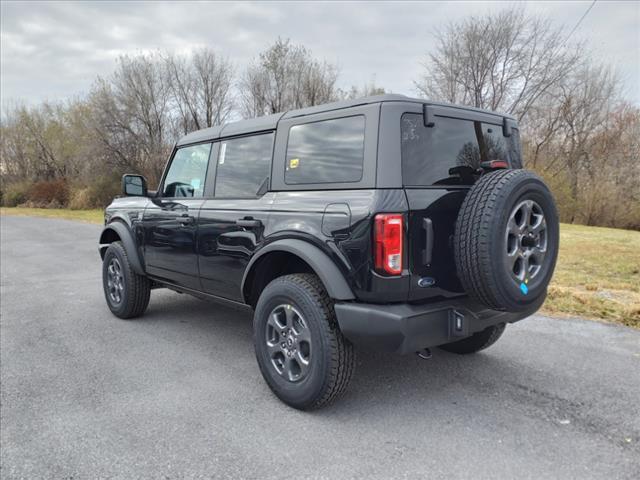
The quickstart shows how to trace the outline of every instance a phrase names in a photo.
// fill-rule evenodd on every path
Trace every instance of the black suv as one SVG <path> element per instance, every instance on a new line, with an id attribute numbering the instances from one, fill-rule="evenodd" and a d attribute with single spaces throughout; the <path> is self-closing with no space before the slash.
<path id="1" fill-rule="evenodd" d="M 522 169 L 518 126 L 512 117 L 470 108 L 429 102 L 398 95 L 386 95 L 301 109 L 193 132 L 176 143 L 157 191 L 148 191 L 143 176 L 124 175 L 123 196 L 107 207 L 100 243 L 105 297 L 112 312 L 121 319 L 139 316 L 147 309 L 151 289 L 160 287 L 253 308 L 254 345 L 258 364 L 266 382 L 280 399 L 299 410 L 324 406 L 345 390 L 355 367 L 354 344 L 404 354 L 418 351 L 424 356 L 433 345 L 460 354 L 474 353 L 495 343 L 507 325 L 526 317 L 541 307 L 557 260 L 559 228 L 555 204 L 547 186 L 534 174 Z"/>

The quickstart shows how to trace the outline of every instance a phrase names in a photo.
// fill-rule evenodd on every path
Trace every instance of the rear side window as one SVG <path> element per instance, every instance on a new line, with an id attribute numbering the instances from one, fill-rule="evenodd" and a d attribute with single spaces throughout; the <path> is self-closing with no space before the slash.
<path id="1" fill-rule="evenodd" d="M 221 141 L 217 165 L 215 189 L 214 197 L 255 197 L 262 185 L 270 175 L 274 133 L 263 134 L 243 137 Z"/>
<path id="2" fill-rule="evenodd" d="M 509 140 L 510 153 L 509 154 L 511 162 L 511 166 L 514 168 L 523 168 L 522 159 L 520 137 L 518 128 L 512 128 L 512 136 Z"/>
<path id="3" fill-rule="evenodd" d="M 433 127 L 424 127 L 422 114 L 407 113 L 402 116 L 401 125 L 401 145 L 403 184 L 408 186 L 451 185 L 463 185 L 472 184 L 475 179 L 475 172 L 480 166 L 481 162 L 493 160 L 502 160 L 510 162 L 512 156 L 519 155 L 519 145 L 515 149 L 511 142 L 517 142 L 517 134 L 505 139 L 502 133 L 502 126 L 473 121 L 437 116 Z M 513 160 L 512 165 L 518 163 Z"/>
<path id="4" fill-rule="evenodd" d="M 364 115 L 353 116 L 292 126 L 289 132 L 285 170 L 285 183 L 290 184 L 343 183 L 359 182 L 362 178 L 364 154 L 365 122 Z"/>
<path id="5" fill-rule="evenodd" d="M 209 158 L 211 148 L 211 144 L 202 144 L 180 148 L 175 154 L 165 178 L 163 192 L 163 197 L 202 197 Z"/>

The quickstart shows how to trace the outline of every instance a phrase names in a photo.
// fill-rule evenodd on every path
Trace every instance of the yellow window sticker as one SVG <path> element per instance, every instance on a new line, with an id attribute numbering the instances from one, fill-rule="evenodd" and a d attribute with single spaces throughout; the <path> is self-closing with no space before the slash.
<path id="1" fill-rule="evenodd" d="M 292 169 L 298 168 L 299 164 L 299 159 L 297 158 L 293 158 L 289 160 L 289 168 Z"/>

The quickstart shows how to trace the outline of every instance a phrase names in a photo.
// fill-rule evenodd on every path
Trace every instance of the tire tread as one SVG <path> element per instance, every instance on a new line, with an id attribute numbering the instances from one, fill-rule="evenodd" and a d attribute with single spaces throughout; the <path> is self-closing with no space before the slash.
<path id="1" fill-rule="evenodd" d="M 328 348 L 328 372 L 318 397 L 306 405 L 292 405 L 302 410 L 312 410 L 321 408 L 330 404 L 344 393 L 354 373 L 356 363 L 354 347 L 340 332 L 332 301 L 320 279 L 315 274 L 303 273 L 285 275 L 277 278 L 272 283 L 279 282 L 293 284 L 306 291 L 311 297 L 313 302 L 319 310 L 324 321 L 320 329 L 322 335 Z M 277 394 L 275 387 L 271 382 L 267 381 L 271 389 Z M 265 374 L 265 379 L 269 378 Z"/>
<path id="2" fill-rule="evenodd" d="M 126 269 L 125 276 L 129 281 L 127 287 L 126 303 L 123 309 L 117 312 L 112 310 L 114 314 L 123 319 L 131 319 L 142 315 L 146 310 L 148 306 L 150 298 L 151 282 L 146 276 L 137 274 L 133 269 L 132 266 L 122 242 L 118 241 L 111 243 L 104 258 L 108 258 L 109 250 L 116 250 L 122 259 L 122 268 Z"/>
<path id="3" fill-rule="evenodd" d="M 497 211 L 502 199 L 509 191 L 509 184 L 517 180 L 534 179 L 539 180 L 538 176 L 531 172 L 524 170 L 511 170 L 495 171 L 481 177 L 467 195 L 463 202 L 456 222 L 454 235 L 456 247 L 454 257 L 457 273 L 464 289 L 469 295 L 490 308 L 497 310 L 505 310 L 504 301 L 500 297 L 497 283 L 501 279 L 495 273 L 491 251 L 491 239 L 493 231 L 492 216 L 502 213 Z"/>

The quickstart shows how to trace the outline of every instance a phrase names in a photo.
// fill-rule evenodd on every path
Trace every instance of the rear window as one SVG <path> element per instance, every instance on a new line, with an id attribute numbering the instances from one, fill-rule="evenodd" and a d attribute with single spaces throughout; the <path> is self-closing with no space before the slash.
<path id="1" fill-rule="evenodd" d="M 345 183 L 357 182 L 362 179 L 364 154 L 365 120 L 364 116 L 360 115 L 292 126 L 289 132 L 285 170 L 285 183 L 292 184 Z"/>
<path id="2" fill-rule="evenodd" d="M 493 160 L 502 160 L 510 162 L 512 166 L 519 166 L 519 147 L 517 131 L 510 137 L 503 137 L 502 126 L 480 122 L 437 116 L 433 127 L 424 127 L 422 114 L 407 113 L 402 116 L 401 125 L 401 146 L 403 182 L 405 186 L 449 185 L 468 185 L 475 181 L 475 172 L 480 166 L 481 162 Z"/>

